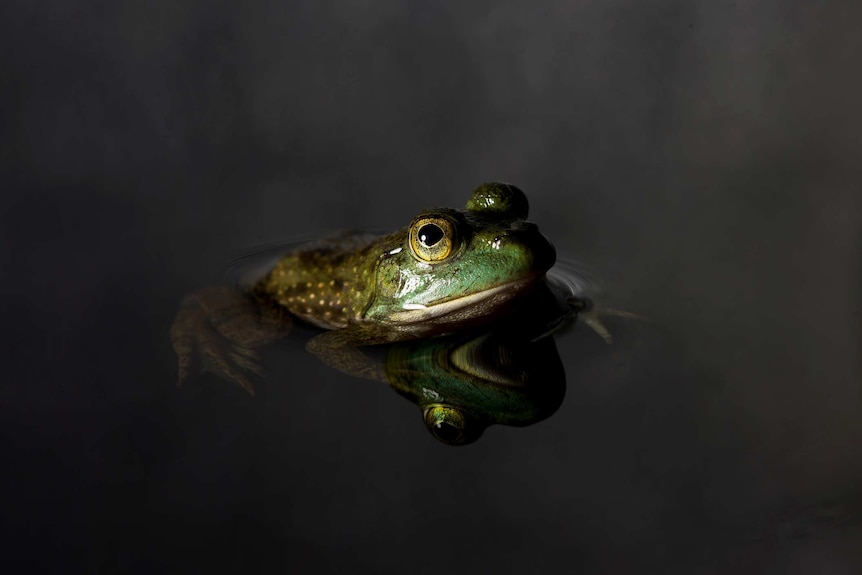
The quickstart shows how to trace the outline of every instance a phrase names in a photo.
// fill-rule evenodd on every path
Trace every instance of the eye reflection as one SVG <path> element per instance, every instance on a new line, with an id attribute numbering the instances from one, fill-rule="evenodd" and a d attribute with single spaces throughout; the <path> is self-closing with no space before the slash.
<path id="1" fill-rule="evenodd" d="M 451 445 L 456 445 L 465 443 L 467 422 L 465 416 L 457 409 L 450 406 L 442 405 L 431 405 L 426 409 L 424 418 L 426 426 L 431 434 L 437 439 L 442 442 Z"/>

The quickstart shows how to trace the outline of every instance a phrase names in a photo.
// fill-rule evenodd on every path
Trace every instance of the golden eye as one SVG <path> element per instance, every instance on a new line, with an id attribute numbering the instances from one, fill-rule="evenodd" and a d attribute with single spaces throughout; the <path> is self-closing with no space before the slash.
<path id="1" fill-rule="evenodd" d="M 416 220 L 411 226 L 409 234 L 409 241 L 411 249 L 418 259 L 424 262 L 431 263 L 442 261 L 451 255 L 455 248 L 455 233 L 453 223 L 446 219 L 437 217 L 424 217 Z"/>
<path id="2" fill-rule="evenodd" d="M 467 422 L 463 414 L 457 409 L 452 407 L 439 404 L 434 404 L 426 408 L 424 412 L 424 420 L 427 428 L 432 435 L 441 442 L 451 445 L 458 445 L 467 442 L 466 430 Z"/>

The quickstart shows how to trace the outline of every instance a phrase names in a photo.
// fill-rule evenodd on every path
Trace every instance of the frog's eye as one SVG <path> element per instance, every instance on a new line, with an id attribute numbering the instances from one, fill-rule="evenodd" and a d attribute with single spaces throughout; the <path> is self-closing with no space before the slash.
<path id="1" fill-rule="evenodd" d="M 419 260 L 428 263 L 440 262 L 452 254 L 455 244 L 455 233 L 453 223 L 446 219 L 437 217 L 423 217 L 413 222 L 410 229 L 409 243 L 412 251 Z"/>
<path id="2" fill-rule="evenodd" d="M 458 410 L 449 406 L 437 404 L 430 406 L 425 410 L 424 415 L 425 424 L 430 433 L 438 440 L 449 445 L 457 445 L 465 443 L 467 422 L 463 414 Z"/>

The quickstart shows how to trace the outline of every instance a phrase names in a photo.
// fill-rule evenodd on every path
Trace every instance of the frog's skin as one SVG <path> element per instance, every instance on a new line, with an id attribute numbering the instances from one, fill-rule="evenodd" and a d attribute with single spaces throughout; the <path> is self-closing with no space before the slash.
<path id="1" fill-rule="evenodd" d="M 528 202 L 523 192 L 511 184 L 485 183 L 475 190 L 463 211 L 441 208 L 421 211 L 406 228 L 381 237 L 347 232 L 285 254 L 267 274 L 243 293 L 225 287 L 207 288 L 185 298 L 172 327 L 172 339 L 180 361 L 180 383 L 198 366 L 254 390 L 247 372 L 260 373 L 254 349 L 287 334 L 294 316 L 330 331 L 311 339 L 307 347 L 335 368 L 360 376 L 365 363 L 356 347 L 441 335 L 486 323 L 505 315 L 513 302 L 530 291 L 555 262 L 555 250 L 534 224 L 527 222 Z"/>

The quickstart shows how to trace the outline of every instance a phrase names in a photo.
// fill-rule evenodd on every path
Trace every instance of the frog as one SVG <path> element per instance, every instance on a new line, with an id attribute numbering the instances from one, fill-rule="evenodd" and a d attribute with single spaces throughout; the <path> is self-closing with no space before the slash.
<path id="1" fill-rule="evenodd" d="M 257 349 L 287 335 L 296 319 L 325 330 L 308 341 L 305 347 L 334 369 L 362 377 L 368 365 L 359 347 L 436 337 L 487 324 L 512 312 L 519 300 L 544 281 L 556 258 L 555 247 L 528 219 L 530 205 L 524 192 L 513 184 L 487 181 L 473 190 L 463 210 L 441 207 L 420 210 L 405 228 L 383 235 L 349 231 L 295 248 L 282 255 L 262 277 L 238 286 L 214 286 L 200 290 L 184 298 L 171 328 L 172 343 L 179 360 L 178 385 L 184 382 L 196 371 L 210 371 L 254 394 L 253 375 L 264 376 Z"/>

